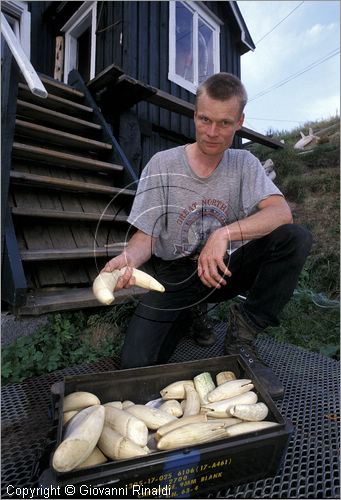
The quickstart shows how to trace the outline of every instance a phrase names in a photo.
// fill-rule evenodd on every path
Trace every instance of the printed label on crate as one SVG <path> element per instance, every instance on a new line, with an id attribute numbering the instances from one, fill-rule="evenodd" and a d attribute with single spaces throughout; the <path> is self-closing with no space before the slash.
<path id="1" fill-rule="evenodd" d="M 184 498 L 197 495 L 203 490 L 222 480 L 224 473 L 232 462 L 232 459 L 228 457 L 204 462 L 200 460 L 200 453 L 195 450 L 184 457 L 172 456 L 165 463 L 162 471 L 158 474 L 148 476 L 127 484 L 128 492 L 133 498 L 155 497 L 160 498 Z"/>

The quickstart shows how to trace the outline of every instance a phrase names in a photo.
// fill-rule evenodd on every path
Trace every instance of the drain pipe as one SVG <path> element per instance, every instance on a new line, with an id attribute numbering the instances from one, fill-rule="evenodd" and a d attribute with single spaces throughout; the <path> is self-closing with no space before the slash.
<path id="1" fill-rule="evenodd" d="M 48 94 L 38 75 L 32 65 L 22 48 L 17 38 L 7 20 L 4 14 L 1 11 L 1 31 L 17 63 L 32 93 L 37 96 L 43 98 L 47 98 Z"/>

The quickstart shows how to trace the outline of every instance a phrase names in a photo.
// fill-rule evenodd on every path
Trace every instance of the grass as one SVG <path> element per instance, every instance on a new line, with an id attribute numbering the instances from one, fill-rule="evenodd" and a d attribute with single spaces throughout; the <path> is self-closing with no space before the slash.
<path id="1" fill-rule="evenodd" d="M 288 341 L 293 344 L 325 355 L 336 359 L 340 359 L 339 335 L 339 310 L 338 305 L 326 302 L 326 306 L 317 305 L 319 297 L 305 289 L 297 292 L 283 311 L 281 325 L 277 327 L 268 328 L 265 332 L 280 341 Z"/>
<path id="2" fill-rule="evenodd" d="M 280 327 L 267 329 L 267 333 L 277 338 L 335 358 L 339 360 L 339 310 L 338 303 L 340 295 L 340 243 L 340 219 L 339 192 L 340 172 L 339 116 L 327 120 L 305 124 L 303 128 L 275 133 L 276 138 L 285 140 L 286 147 L 281 150 L 271 151 L 267 148 L 259 145 L 252 145 L 249 149 L 264 162 L 270 156 L 274 163 L 277 176 L 275 182 L 285 195 L 293 212 L 294 222 L 302 224 L 312 232 L 314 240 L 312 251 L 301 274 L 298 291 L 292 298 L 283 311 Z M 307 134 L 310 126 L 316 132 L 326 129 L 320 136 L 324 139 L 308 153 L 300 154 L 292 148 L 300 137 L 300 130 Z M 327 299 L 337 300 L 321 307 L 313 297 L 320 297 L 319 293 Z"/>

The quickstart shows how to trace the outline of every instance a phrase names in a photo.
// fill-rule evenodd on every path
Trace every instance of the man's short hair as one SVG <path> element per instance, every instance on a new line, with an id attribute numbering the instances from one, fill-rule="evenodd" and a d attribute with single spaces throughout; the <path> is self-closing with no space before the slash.
<path id="1" fill-rule="evenodd" d="M 207 93 L 208 96 L 213 99 L 224 101 L 228 100 L 236 96 L 240 102 L 241 114 L 242 114 L 248 98 L 245 88 L 239 78 L 232 74 L 224 72 L 220 72 L 211 76 L 207 79 L 197 88 L 196 97 L 196 102 L 203 93 Z"/>

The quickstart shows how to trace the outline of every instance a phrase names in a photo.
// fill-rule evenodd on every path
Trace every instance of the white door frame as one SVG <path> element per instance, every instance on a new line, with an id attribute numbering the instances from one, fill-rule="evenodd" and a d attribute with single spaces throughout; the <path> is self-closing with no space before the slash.
<path id="1" fill-rule="evenodd" d="M 31 44 L 31 15 L 28 9 L 28 1 L 1 0 L 1 9 L 4 14 L 8 14 L 15 19 L 14 24 L 12 21 L 10 24 L 23 50 L 30 60 Z"/>
<path id="2" fill-rule="evenodd" d="M 96 35 L 97 13 L 97 1 L 85 1 L 82 5 L 71 17 L 60 30 L 65 33 L 65 45 L 64 68 L 64 82 L 67 83 L 69 72 L 73 69 L 77 69 L 78 62 L 77 53 L 77 41 L 79 36 L 91 25 L 91 43 L 90 66 L 90 79 L 95 78 L 96 48 Z"/>

